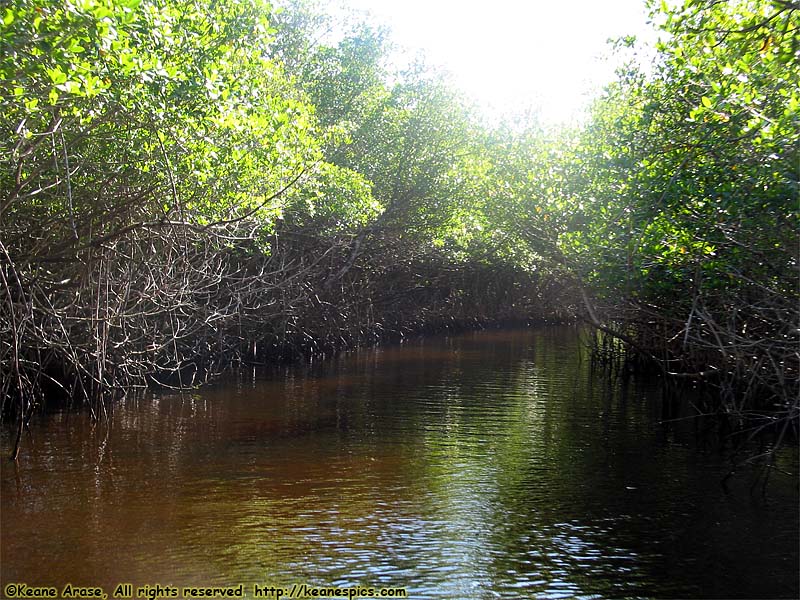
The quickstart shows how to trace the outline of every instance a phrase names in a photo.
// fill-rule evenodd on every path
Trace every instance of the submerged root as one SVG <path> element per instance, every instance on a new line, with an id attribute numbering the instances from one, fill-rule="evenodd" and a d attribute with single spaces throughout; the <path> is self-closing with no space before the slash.
<path id="1" fill-rule="evenodd" d="M 0 246 L 4 259 L 0 272 L 0 388 L 3 417 L 24 425 L 41 406 L 57 404 L 86 407 L 94 419 L 104 419 L 114 401 L 132 388 L 152 385 L 186 389 L 202 384 L 234 364 L 259 364 L 405 335 L 416 330 L 464 327 L 505 320 L 523 320 L 535 315 L 541 293 L 537 281 L 508 265 L 452 264 L 434 251 L 413 254 L 410 247 L 402 264 L 393 264 L 388 247 L 400 247 L 400 242 L 387 234 L 370 240 L 371 248 L 353 261 L 348 239 L 301 235 L 296 231 L 282 231 L 266 242 L 252 234 L 253 226 L 240 221 L 220 228 L 204 229 L 179 225 L 160 227 L 123 227 L 118 235 L 102 235 L 102 243 L 39 254 L 26 253 L 22 247 Z M 19 432 L 12 459 L 19 454 Z M 331 283 L 331 273 L 342 273 Z"/>

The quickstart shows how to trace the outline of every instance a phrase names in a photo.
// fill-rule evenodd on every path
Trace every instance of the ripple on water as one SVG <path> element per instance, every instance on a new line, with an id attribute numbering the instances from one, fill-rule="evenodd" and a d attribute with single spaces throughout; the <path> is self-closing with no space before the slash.
<path id="1" fill-rule="evenodd" d="M 406 587 L 413 598 L 797 597 L 798 499 L 795 479 L 775 473 L 767 500 L 752 498 L 745 483 L 726 495 L 716 482 L 729 468 L 722 456 L 699 444 L 691 423 L 662 425 L 659 382 L 607 382 L 592 373 L 580 340 L 572 329 L 555 328 L 514 332 L 487 332 L 342 355 L 332 362 L 279 370 L 259 379 L 211 388 L 190 396 L 165 396 L 122 403 L 107 428 L 59 414 L 34 424 L 19 466 L 2 466 L 2 580 L 41 584 L 112 585 L 119 581 L 189 585 L 255 583 Z M 797 473 L 797 456 L 780 457 L 785 471 Z M 3 434 L 1 451 L 6 452 L 10 436 Z"/>

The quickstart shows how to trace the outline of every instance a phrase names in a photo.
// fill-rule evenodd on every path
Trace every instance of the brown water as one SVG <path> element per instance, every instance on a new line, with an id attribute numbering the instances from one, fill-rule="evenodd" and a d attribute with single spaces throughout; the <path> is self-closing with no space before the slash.
<path id="1" fill-rule="evenodd" d="M 2 467 L 0 593 L 12 581 L 41 586 L 100 585 L 109 593 L 122 581 L 142 585 L 244 585 L 252 598 L 252 584 L 405 587 L 410 598 L 786 598 L 798 596 L 798 459 L 794 449 L 782 453 L 767 490 L 750 491 L 754 473 L 744 469 L 726 490 L 719 484 L 730 465 L 715 436 L 702 435 L 699 420 L 661 421 L 674 415 L 657 379 L 624 384 L 593 375 L 576 332 L 562 327 L 532 331 L 486 332 L 350 353 L 323 363 L 285 368 L 187 395 L 161 395 L 120 403 L 108 423 L 92 425 L 84 415 L 54 414 L 33 423 L 17 466 L 4 460 Z M 3 431 L 2 453 L 9 453 L 9 434 Z"/>

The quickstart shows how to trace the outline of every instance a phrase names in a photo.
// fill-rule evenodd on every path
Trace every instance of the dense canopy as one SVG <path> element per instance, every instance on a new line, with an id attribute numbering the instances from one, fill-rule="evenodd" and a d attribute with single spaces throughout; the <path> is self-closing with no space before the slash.
<path id="1" fill-rule="evenodd" d="M 420 63 L 399 72 L 390 64 L 387 33 L 367 20 L 355 23 L 330 42 L 328 17 L 302 1 L 277 9 L 264 1 L 124 0 L 19 0 L 0 9 L 0 122 L 3 168 L 0 174 L 0 371 L 4 413 L 26 417 L 56 391 L 101 413 L 114 395 L 144 384 L 194 385 L 228 365 L 337 348 L 429 328 L 517 320 L 580 318 L 603 334 L 602 347 L 646 358 L 668 375 L 709 381 L 720 392 L 726 408 L 742 412 L 776 408 L 795 424 L 798 412 L 798 180 L 800 176 L 800 4 L 793 0 L 689 0 L 681 7 L 652 6 L 652 17 L 662 28 L 655 65 L 628 64 L 595 103 L 586 125 L 547 132 L 534 121 L 488 124 L 436 70 Z"/>

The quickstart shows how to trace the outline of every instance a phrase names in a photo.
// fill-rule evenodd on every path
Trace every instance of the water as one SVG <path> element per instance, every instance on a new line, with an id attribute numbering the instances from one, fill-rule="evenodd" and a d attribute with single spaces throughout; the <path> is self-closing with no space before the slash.
<path id="1" fill-rule="evenodd" d="M 662 421 L 675 414 L 657 378 L 624 384 L 593 375 L 576 331 L 565 327 L 538 330 L 475 333 L 349 353 L 327 362 L 283 368 L 188 395 L 160 395 L 121 402 L 109 422 L 94 425 L 83 415 L 57 414 L 39 418 L 24 439 L 20 462 L 2 464 L 0 583 L 102 586 L 109 595 L 117 584 L 191 586 L 244 584 L 250 598 L 253 584 L 404 587 L 411 598 L 796 598 L 798 594 L 798 461 L 795 449 L 782 452 L 765 494 L 751 489 L 754 473 L 744 468 L 726 490 L 719 484 L 731 465 L 716 439 L 703 434 L 697 420 Z M 11 450 L 7 430 L 1 439 L 4 456 Z"/>

